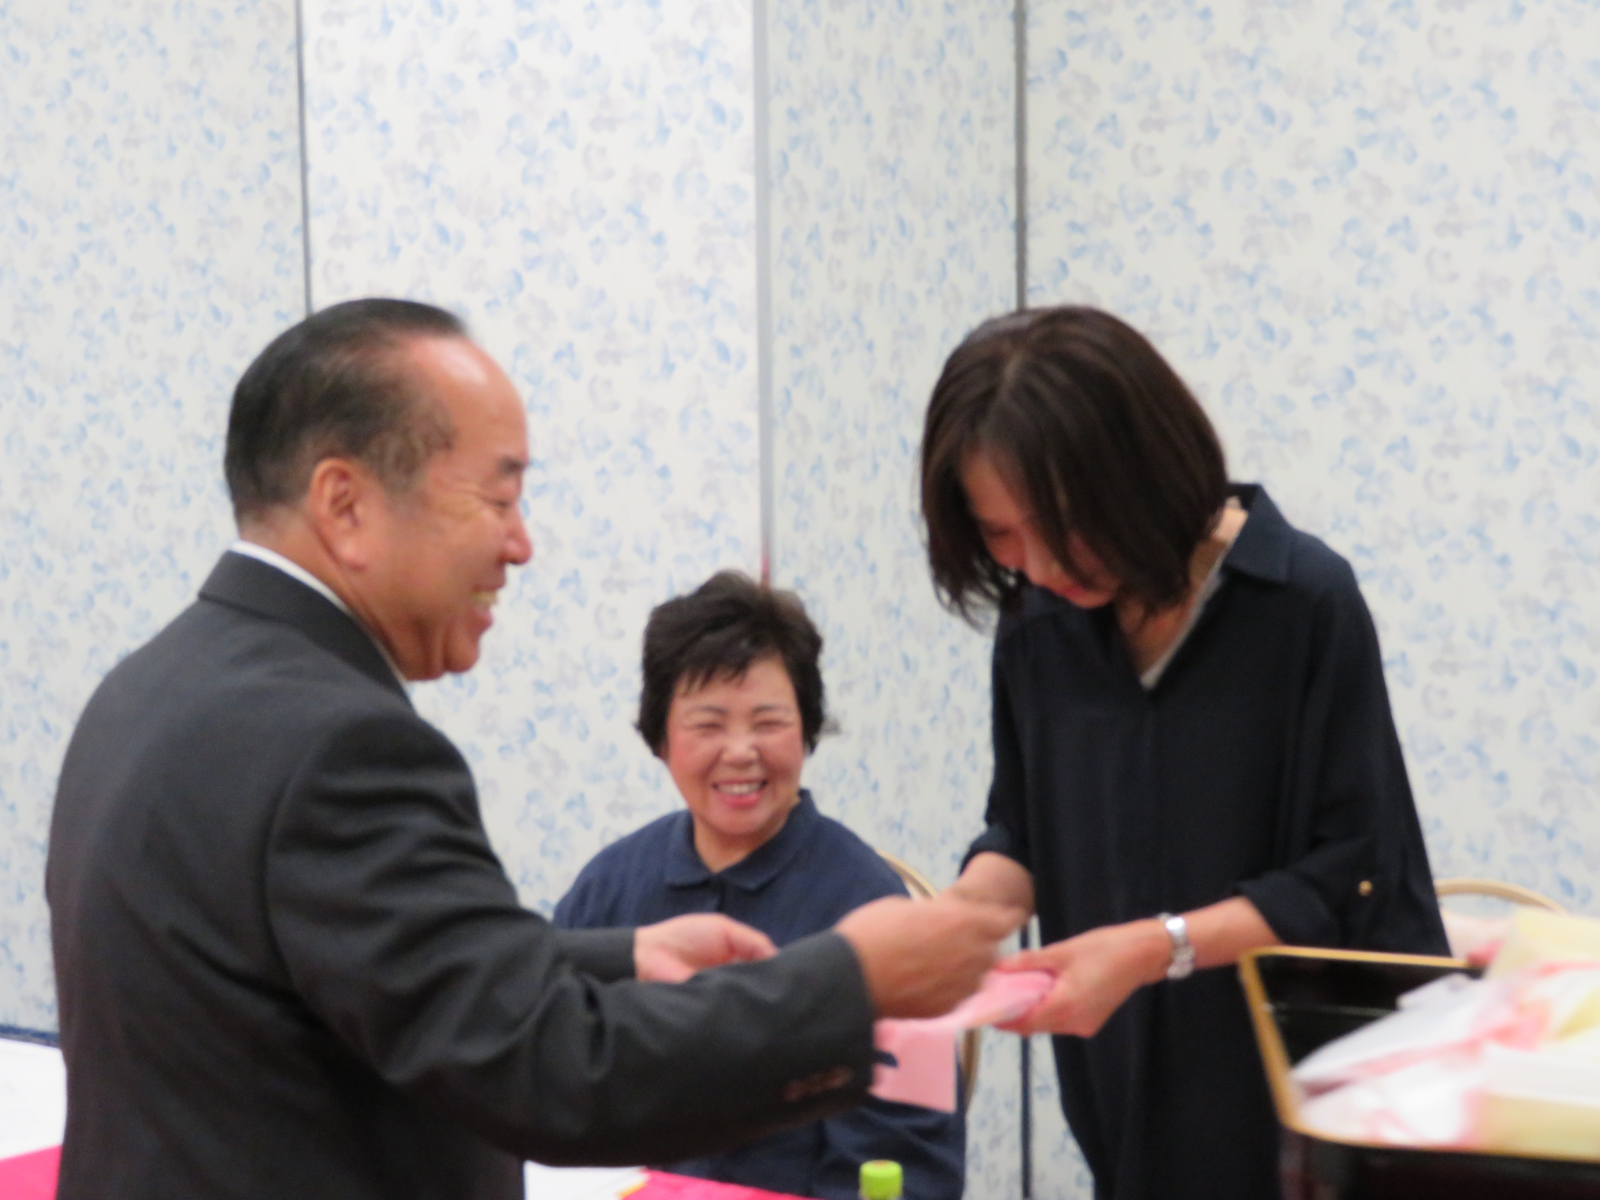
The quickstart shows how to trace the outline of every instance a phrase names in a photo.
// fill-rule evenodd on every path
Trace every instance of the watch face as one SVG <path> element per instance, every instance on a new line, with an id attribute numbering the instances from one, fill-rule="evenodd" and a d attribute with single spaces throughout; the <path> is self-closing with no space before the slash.
<path id="1" fill-rule="evenodd" d="M 1186 978 L 1193 972 L 1195 961 L 1195 952 L 1187 933 L 1186 921 L 1182 917 L 1169 914 L 1161 914 L 1161 919 L 1172 943 L 1172 952 L 1165 976 L 1171 981 Z"/>

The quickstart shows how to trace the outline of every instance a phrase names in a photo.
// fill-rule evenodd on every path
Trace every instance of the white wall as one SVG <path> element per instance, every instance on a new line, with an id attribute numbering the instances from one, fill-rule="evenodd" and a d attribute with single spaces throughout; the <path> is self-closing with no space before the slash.
<path id="1" fill-rule="evenodd" d="M 189 600 L 232 532 L 221 476 L 221 433 L 236 376 L 274 333 L 303 314 L 293 15 L 291 0 L 242 0 L 231 4 L 0 5 L 0 322 L 0 1023 L 54 1027 L 54 1001 L 42 874 L 51 800 L 66 740 L 94 685 L 120 656 L 149 637 Z"/>
<path id="2" fill-rule="evenodd" d="M 631 729 L 639 632 L 649 606 L 725 565 L 759 568 L 757 185 L 770 186 L 775 578 L 805 595 L 826 634 L 829 693 L 843 728 L 807 770 L 821 805 L 944 882 L 979 821 L 987 768 L 987 646 L 933 604 L 915 520 L 915 443 L 928 390 L 946 352 L 968 326 L 1013 302 L 1010 0 L 765 2 L 769 89 L 758 97 L 750 3 L 612 0 L 585 6 L 306 0 L 305 19 L 313 302 L 395 291 L 457 307 L 527 392 L 536 459 L 526 503 L 538 555 L 509 590 L 477 673 L 419 691 L 419 703 L 462 743 L 482 783 L 490 832 L 530 905 L 549 905 L 593 849 L 677 801 Z M 1567 0 L 1202 6 L 1170 0 L 1033 0 L 1029 20 L 1029 299 L 1100 302 L 1154 335 L 1220 422 L 1238 476 L 1264 480 L 1290 516 L 1353 559 L 1379 621 L 1394 701 L 1437 870 L 1509 877 L 1598 912 L 1596 607 L 1600 228 L 1600 16 Z M 228 536 L 219 447 L 231 385 L 250 356 L 304 312 L 293 8 L 286 0 L 0 11 L 0 718 L 0 1022 L 54 1023 L 41 874 L 49 801 L 66 736 L 98 675 L 184 605 Z M 1011 1195 L 1016 1183 L 1014 1042 L 992 1038 L 973 1128 L 973 1196 Z M 1038 1056 L 1036 1194 L 1089 1195 Z M 768 176 L 756 175 L 756 99 L 770 108 Z"/>
<path id="3" fill-rule="evenodd" d="M 1600 358 L 1600 12 L 1561 2 L 1459 4 L 1444 1 L 1401 6 L 1300 4 L 1191 10 L 1154 4 L 1034 5 L 1032 301 L 1091 300 L 1119 312 L 1155 337 L 1221 424 L 1236 477 L 1265 481 L 1289 516 L 1352 559 L 1379 624 L 1396 711 L 1438 874 L 1485 873 L 1522 882 L 1573 906 L 1598 912 L 1600 632 L 1589 619 L 1600 599 L 1600 412 L 1595 381 Z"/>
<path id="4" fill-rule="evenodd" d="M 1527 884 L 1577 909 L 1599 913 L 1600 719 L 1600 523 L 1600 393 L 1600 10 L 1562 0 L 1229 4 L 1204 6 L 1160 0 L 1033 0 L 1029 25 L 1030 302 L 1095 302 L 1153 336 L 1221 426 L 1235 478 L 1263 481 L 1291 520 L 1323 537 L 1353 562 L 1380 630 L 1389 686 L 1436 874 L 1485 875 Z M 1041 1131 L 1041 1183 L 1077 1172 L 1063 1135 Z"/>
<path id="5" fill-rule="evenodd" d="M 916 456 L 926 402 L 944 358 L 972 324 L 1015 305 L 1013 29 L 1010 0 L 815 5 L 769 0 L 775 489 L 773 578 L 800 591 L 825 636 L 824 667 L 829 703 L 842 731 L 821 744 L 805 775 L 820 805 L 879 847 L 913 862 L 942 885 L 952 880 L 965 845 L 980 831 L 989 770 L 988 641 L 939 609 L 932 592 L 916 512 Z M 984 1200 L 1017 1195 L 1020 1159 L 1015 1038 L 989 1036 L 969 1126 L 969 1195 Z"/>
<path id="6" fill-rule="evenodd" d="M 479 666 L 469 675 L 416 689 L 417 704 L 461 745 L 477 776 L 490 835 L 527 904 L 548 911 L 598 848 L 679 802 L 664 771 L 635 733 L 640 637 L 650 607 L 726 566 L 760 570 L 751 10 L 739 0 L 667 5 L 625 0 L 587 6 L 405 5 L 309 0 L 306 9 L 308 135 L 314 301 L 319 306 L 362 294 L 397 294 L 429 299 L 461 313 L 527 396 L 532 460 L 524 505 L 536 556 L 504 592 Z"/>
<path id="7" fill-rule="evenodd" d="M 141 9 L 120 22 L 76 16 L 51 28 L 12 14 L 2 44 L 23 61 L 21 116 L 6 131 L 37 224 L 12 229 L 5 297 L 26 337 L 6 360 L 4 421 L 28 423 L 4 444 L 8 613 L 26 640 L 0 638 L 0 669 L 7 671 L 0 813 L 17 831 L 0 849 L 16 899 L 0 895 L 0 1021 L 53 1025 L 46 914 L 38 891 L 50 795 L 66 735 L 98 676 L 183 607 L 229 535 L 219 447 L 231 386 L 248 358 L 305 309 L 368 293 L 425 297 L 462 313 L 527 394 L 534 456 L 525 503 L 537 556 L 506 591 L 476 672 L 416 691 L 418 703 L 462 745 L 479 780 L 491 835 L 528 904 L 547 909 L 594 850 L 678 801 L 633 731 L 639 634 L 649 607 L 727 565 L 760 570 L 757 182 L 771 185 L 778 492 L 774 574 L 806 594 L 827 635 L 830 693 L 845 732 L 825 747 L 807 775 L 826 807 L 943 881 L 978 824 L 987 769 L 987 646 L 933 604 L 913 513 L 914 454 L 923 403 L 943 355 L 973 322 L 1012 303 L 1012 36 L 1008 4 L 817 7 L 714 1 L 671 7 L 626 0 L 584 7 L 307 1 L 303 8 L 309 239 L 302 241 L 294 11 L 288 3 L 178 17 Z M 973 1119 L 974 1195 L 1011 1193 L 1016 1173 L 1014 1045 L 996 1038 Z M 753 15 L 769 16 L 771 177 L 757 180 Z M 89 111 L 54 96 L 75 46 L 109 83 Z M 82 505 L 49 504 L 37 489 L 71 469 Z M 74 131 L 104 129 L 97 146 Z"/>

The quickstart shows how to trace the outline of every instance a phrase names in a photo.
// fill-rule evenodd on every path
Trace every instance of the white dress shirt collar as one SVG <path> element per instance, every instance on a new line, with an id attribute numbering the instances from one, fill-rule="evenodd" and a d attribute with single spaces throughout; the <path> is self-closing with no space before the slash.
<path id="1" fill-rule="evenodd" d="M 371 633 L 343 600 L 324 582 L 298 564 L 270 549 L 241 539 L 236 541 L 229 547 L 230 551 L 255 559 L 281 571 L 322 595 L 350 618 L 369 636 L 403 688 L 408 688 L 408 682 L 382 643 Z"/>

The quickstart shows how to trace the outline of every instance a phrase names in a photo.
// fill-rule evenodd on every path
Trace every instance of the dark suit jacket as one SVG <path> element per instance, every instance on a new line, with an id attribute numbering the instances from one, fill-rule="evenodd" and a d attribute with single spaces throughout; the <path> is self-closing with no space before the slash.
<path id="1" fill-rule="evenodd" d="M 188 611 L 112 671 L 86 707 L 66 755 L 53 819 L 46 879 L 69 1094 L 59 1197 L 468 1198 L 521 1196 L 520 1157 L 561 1164 L 664 1161 L 702 1154 L 856 1103 L 871 1080 L 871 1007 L 856 958 L 838 934 L 815 935 L 768 962 L 719 969 L 677 987 L 632 982 L 632 932 L 561 933 L 524 908 L 486 840 L 468 767 L 450 741 L 416 714 L 370 637 L 326 599 L 270 565 L 226 554 Z"/>

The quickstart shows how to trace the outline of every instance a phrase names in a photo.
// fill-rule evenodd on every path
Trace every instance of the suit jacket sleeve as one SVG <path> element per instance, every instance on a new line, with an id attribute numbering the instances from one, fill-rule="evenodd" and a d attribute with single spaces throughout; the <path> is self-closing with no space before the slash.
<path id="1" fill-rule="evenodd" d="M 563 957 L 577 969 L 604 982 L 632 978 L 635 972 L 634 957 L 634 927 L 617 927 L 586 930 L 552 929 L 552 933 Z"/>
<path id="2" fill-rule="evenodd" d="M 390 1084 L 449 1114 L 504 1150 L 549 1163 L 623 1163 L 666 1160 L 719 1150 L 780 1127 L 829 1115 L 859 1101 L 871 1079 L 871 1005 L 857 961 L 847 943 L 831 931 L 800 941 L 773 960 L 706 971 L 683 985 L 601 982 L 575 964 L 589 961 L 615 973 L 621 961 L 617 933 L 561 934 L 523 907 L 485 839 L 469 771 L 449 740 L 413 714 L 397 711 L 347 720 L 326 731 L 283 796 L 269 840 L 265 876 L 272 929 L 294 987 L 313 1012 Z"/>

